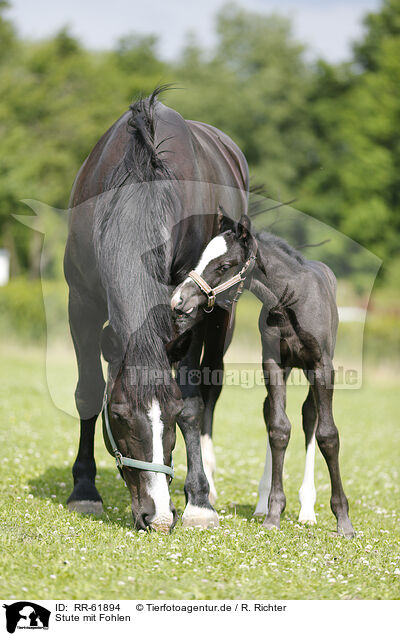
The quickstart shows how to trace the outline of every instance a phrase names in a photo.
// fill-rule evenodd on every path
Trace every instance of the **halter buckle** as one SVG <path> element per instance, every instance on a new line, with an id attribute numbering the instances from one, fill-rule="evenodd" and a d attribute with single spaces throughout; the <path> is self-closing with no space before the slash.
<path id="1" fill-rule="evenodd" d="M 239 299 L 243 291 L 244 286 L 245 278 L 242 278 L 240 283 L 239 284 L 235 295 L 233 299 L 232 300 L 232 305 L 233 305 L 238 302 Z"/>
<path id="2" fill-rule="evenodd" d="M 115 450 L 114 453 L 116 461 L 116 464 L 118 468 L 122 469 L 123 465 L 123 457 L 121 453 L 117 450 Z"/>
<path id="3" fill-rule="evenodd" d="M 253 261 L 257 260 L 256 259 L 256 255 L 255 254 L 251 254 L 251 255 L 245 263 L 241 270 L 240 269 L 239 275 L 243 281 L 245 280 L 246 276 L 243 275 L 248 273 L 247 272 L 251 266 Z"/>
<path id="4" fill-rule="evenodd" d="M 215 304 L 216 296 L 216 295 L 213 289 L 209 290 L 211 291 L 205 291 L 208 301 L 207 308 L 203 308 L 206 313 L 211 313 L 213 310 Z"/>

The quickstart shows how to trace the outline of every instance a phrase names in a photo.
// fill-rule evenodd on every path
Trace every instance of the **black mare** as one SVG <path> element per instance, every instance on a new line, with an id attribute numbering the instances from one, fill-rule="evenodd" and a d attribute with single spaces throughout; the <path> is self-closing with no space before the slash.
<path id="1" fill-rule="evenodd" d="M 338 323 L 338 316 L 335 298 L 337 282 L 332 271 L 323 263 L 306 259 L 283 240 L 269 233 L 251 235 L 249 218 L 245 214 L 237 224 L 226 216 L 222 233 L 212 239 L 195 269 L 212 289 L 237 273 L 252 253 L 256 255 L 255 264 L 245 283 L 263 304 L 258 323 L 262 341 L 262 360 L 267 396 L 264 405 L 264 417 L 268 433 L 269 445 L 264 473 L 259 489 L 260 497 L 255 513 L 265 513 L 264 527 L 279 528 L 281 515 L 286 503 L 282 482 L 283 464 L 291 428 L 286 412 L 286 382 L 293 367 L 302 369 L 310 383 L 309 391 L 302 408 L 303 424 L 307 449 L 305 474 L 300 493 L 301 508 L 299 520 L 315 523 L 314 452 L 316 439 L 327 464 L 331 482 L 331 508 L 337 520 L 337 532 L 351 537 L 354 532 L 348 513 L 348 502 L 343 489 L 339 467 L 339 434 L 334 422 L 332 408 L 334 374 L 333 359 Z M 195 318 L 199 309 L 207 305 L 207 298 L 196 282 L 188 277 L 174 292 L 171 305 L 188 327 Z M 221 295 L 221 302 L 224 306 L 232 300 L 235 288 Z"/>
<path id="2" fill-rule="evenodd" d="M 178 113 L 159 102 L 157 89 L 149 98 L 138 101 L 104 134 L 83 164 L 75 180 L 70 202 L 71 219 L 65 255 L 65 274 L 69 287 L 69 321 L 78 364 L 78 380 L 75 397 L 80 420 L 79 450 L 73 467 L 74 489 L 67 502 L 70 510 L 101 513 L 102 500 L 95 484 L 94 434 L 96 421 L 102 408 L 105 385 L 101 363 L 101 350 L 108 363 L 107 412 L 113 436 L 121 454 L 142 461 L 170 465 L 177 421 L 185 440 L 188 469 L 185 483 L 186 507 L 182 517 L 184 525 L 216 525 L 218 517 L 209 500 L 209 485 L 202 465 L 200 432 L 211 434 L 213 412 L 221 387 L 187 382 L 188 375 L 206 365 L 213 369 L 222 369 L 222 357 L 232 331 L 229 313 L 220 309 L 192 328 L 191 338 L 177 339 L 169 305 L 170 290 L 183 280 L 199 259 L 204 247 L 218 231 L 218 205 L 230 206 L 236 219 L 247 205 L 248 173 L 246 161 L 237 146 L 222 132 L 206 124 L 184 120 Z M 131 494 L 133 516 L 136 527 L 168 531 L 176 523 L 176 512 L 169 495 L 169 477 L 162 473 L 123 467 L 122 472 Z M 175 380 L 171 372 L 172 361 L 179 359 Z"/>

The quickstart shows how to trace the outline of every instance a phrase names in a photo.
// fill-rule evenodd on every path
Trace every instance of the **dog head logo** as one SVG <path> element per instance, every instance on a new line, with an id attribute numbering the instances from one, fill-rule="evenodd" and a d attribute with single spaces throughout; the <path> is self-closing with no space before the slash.
<path id="1" fill-rule="evenodd" d="M 6 623 L 7 631 L 12 634 L 17 629 L 48 629 L 49 618 L 51 612 L 45 608 L 39 605 L 29 601 L 21 601 L 9 605 L 5 604 L 3 606 L 6 611 Z"/>

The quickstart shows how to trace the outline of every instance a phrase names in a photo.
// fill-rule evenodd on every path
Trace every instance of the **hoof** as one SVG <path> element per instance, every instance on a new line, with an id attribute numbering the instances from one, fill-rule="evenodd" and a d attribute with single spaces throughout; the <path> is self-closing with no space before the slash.
<path id="1" fill-rule="evenodd" d="M 77 512 L 83 514 L 93 514 L 98 516 L 103 513 L 103 506 L 101 501 L 81 500 L 75 500 L 67 503 L 67 507 L 69 511 L 73 512 Z"/>
<path id="2" fill-rule="evenodd" d="M 298 519 L 299 523 L 306 525 L 316 525 L 317 523 L 316 517 L 314 511 L 304 511 L 304 513 L 301 509 Z"/>
<path id="3" fill-rule="evenodd" d="M 270 521 L 272 520 L 265 519 L 265 520 L 262 525 L 265 528 L 268 530 L 276 530 L 276 531 L 280 529 L 280 525 L 279 521 L 275 523 L 276 522 Z"/>
<path id="4" fill-rule="evenodd" d="M 343 532 L 333 531 L 329 533 L 329 537 L 334 538 L 342 538 L 349 539 L 354 538 L 355 534 L 355 532 L 352 534 L 344 534 Z"/>
<path id="5" fill-rule="evenodd" d="M 266 516 L 266 513 L 264 512 L 255 510 L 254 514 L 253 512 L 253 517 L 259 519 L 261 519 Z"/>
<path id="6" fill-rule="evenodd" d="M 344 524 L 340 525 L 338 525 L 337 530 L 337 536 L 343 536 L 349 538 L 351 538 L 355 536 L 355 532 L 353 527 L 350 521 L 349 521 Z"/>
<path id="7" fill-rule="evenodd" d="M 265 517 L 268 513 L 268 506 L 265 504 L 259 502 L 258 504 L 257 502 L 256 508 L 253 514 L 253 517 L 260 518 Z"/>
<path id="8" fill-rule="evenodd" d="M 219 521 L 217 513 L 212 508 L 203 508 L 189 504 L 188 504 L 182 516 L 182 521 L 183 527 L 189 527 L 214 528 L 219 526 Z"/>

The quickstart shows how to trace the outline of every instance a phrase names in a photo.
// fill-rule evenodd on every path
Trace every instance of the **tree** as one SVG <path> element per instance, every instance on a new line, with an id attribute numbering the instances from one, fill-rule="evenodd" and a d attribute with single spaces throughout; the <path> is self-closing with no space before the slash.
<path id="1" fill-rule="evenodd" d="M 62 210 L 68 207 L 69 194 L 76 173 L 84 159 L 101 136 L 128 107 L 131 101 L 141 93 L 147 94 L 160 81 L 163 65 L 153 56 L 150 40 L 133 45 L 132 40 L 126 40 L 115 53 L 97 54 L 86 51 L 67 29 L 63 29 L 52 38 L 33 44 L 15 43 L 12 56 L 8 53 L 7 64 L 0 64 L 0 230 L 3 245 L 11 249 L 13 273 L 20 268 L 28 269 L 32 275 L 38 275 L 38 254 L 42 244 L 29 230 L 15 221 L 11 214 L 23 214 L 27 210 L 20 200 L 26 198 L 37 199 Z M 148 53 L 146 65 L 139 65 L 144 49 Z M 0 29 L 12 33 L 7 22 L 0 22 Z"/>
<path id="2" fill-rule="evenodd" d="M 220 128 L 234 139 L 245 154 L 255 179 L 266 183 L 269 195 L 277 199 L 296 196 L 299 178 L 310 162 L 313 143 L 307 112 L 307 102 L 311 76 L 302 56 L 304 48 L 293 39 L 289 21 L 277 15 L 266 16 L 244 10 L 228 3 L 219 13 L 216 20 L 217 36 L 217 49 L 209 58 L 192 42 L 185 50 L 176 71 L 184 90 L 177 92 L 168 100 L 187 117 L 206 121 Z"/>
<path id="3" fill-rule="evenodd" d="M 353 62 L 333 67 L 324 63 L 318 66 L 311 103 L 311 116 L 315 133 L 320 139 L 315 163 L 303 186 L 307 209 L 323 220 L 335 225 L 338 229 L 374 252 L 388 263 L 400 249 L 400 146 L 399 139 L 400 119 L 400 0 L 386 0 L 379 13 L 369 14 L 365 21 L 367 31 L 362 41 L 356 45 Z"/>

